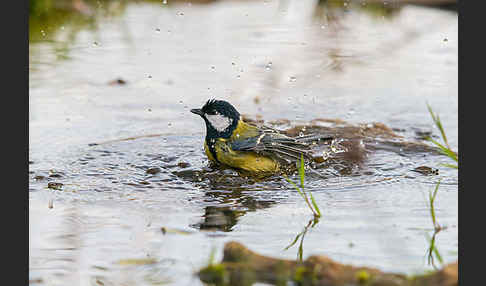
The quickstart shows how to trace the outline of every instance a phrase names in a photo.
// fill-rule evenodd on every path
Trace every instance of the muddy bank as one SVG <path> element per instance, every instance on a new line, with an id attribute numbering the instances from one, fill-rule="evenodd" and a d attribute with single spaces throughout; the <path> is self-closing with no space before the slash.
<path id="1" fill-rule="evenodd" d="M 269 283 L 275 285 L 285 285 L 289 282 L 293 282 L 299 285 L 331 286 L 336 285 L 401 286 L 417 286 L 421 285 L 436 286 L 449 286 L 458 285 L 458 261 L 447 265 L 440 270 L 422 275 L 410 276 L 394 273 L 385 273 L 377 269 L 368 267 L 358 267 L 339 263 L 325 256 L 311 256 L 302 262 L 291 260 L 278 259 L 260 255 L 250 250 L 240 243 L 234 242 L 228 242 L 224 248 L 224 255 L 221 263 L 209 265 L 197 272 L 202 282 L 220 285 L 252 285 L 257 282 Z"/>

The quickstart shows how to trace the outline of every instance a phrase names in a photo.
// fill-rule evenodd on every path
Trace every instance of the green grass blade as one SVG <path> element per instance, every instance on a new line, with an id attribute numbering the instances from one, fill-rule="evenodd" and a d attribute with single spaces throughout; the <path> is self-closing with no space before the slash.
<path id="1" fill-rule="evenodd" d="M 435 228 L 437 228 L 437 224 L 435 214 L 434 202 L 437 194 L 438 188 L 440 184 L 440 179 L 439 181 L 436 185 L 436 186 L 433 192 L 430 192 L 429 190 L 429 203 L 431 216 L 434 227 Z"/>
<path id="2" fill-rule="evenodd" d="M 427 234 L 426 233 L 427 241 L 428 239 L 430 245 L 427 252 L 428 252 L 428 262 L 429 266 L 431 263 L 433 267 L 436 268 L 436 267 L 434 264 L 434 255 L 440 263 L 443 264 L 443 259 L 438 250 L 435 243 L 436 236 L 437 232 L 431 237 Z"/>
<path id="3" fill-rule="evenodd" d="M 300 194 L 305 198 L 305 195 L 299 187 L 291 180 L 285 175 L 283 175 L 286 180 L 291 184 L 294 186 L 294 187 L 299 193 Z"/>
<path id="4" fill-rule="evenodd" d="M 441 135 L 445 143 L 449 148 L 450 149 L 443 127 L 441 123 L 439 115 L 435 115 L 431 108 L 429 104 L 427 104 L 428 109 L 431 116 L 435 124 L 441 133 Z"/>
<path id="5" fill-rule="evenodd" d="M 433 258 L 431 254 L 433 250 L 432 250 L 434 247 L 434 240 L 436 239 L 431 238 L 426 232 L 426 238 L 429 243 L 429 248 L 427 250 L 427 261 L 430 266 L 431 263 Z"/>
<path id="6" fill-rule="evenodd" d="M 299 244 L 298 257 L 300 262 L 304 261 L 303 260 L 303 240 L 302 238 L 300 245 Z"/>
<path id="7" fill-rule="evenodd" d="M 438 142 L 429 137 L 428 136 L 427 140 L 433 143 L 437 146 L 438 146 L 441 153 L 449 157 L 455 161 L 458 162 L 458 159 L 457 154 L 448 148 L 444 146 Z"/>
<path id="8" fill-rule="evenodd" d="M 312 193 L 309 192 L 312 204 L 314 208 L 317 213 L 317 216 L 320 217 L 321 217 L 321 213 L 319 207 L 318 207 L 316 202 L 312 194 Z"/>
<path id="9" fill-rule="evenodd" d="M 443 260 L 442 257 L 439 252 L 437 248 L 436 246 L 435 248 L 435 244 L 433 248 L 434 249 L 432 249 L 434 253 L 436 258 L 438 259 L 441 264 L 443 264 Z"/>
<path id="10" fill-rule="evenodd" d="M 287 250 L 294 245 L 295 245 L 295 244 L 298 240 L 299 238 L 302 234 L 302 232 L 298 234 L 293 241 L 293 242 L 283 249 L 286 250 Z"/>
<path id="11" fill-rule="evenodd" d="M 458 165 L 443 163 L 439 164 L 446 167 L 458 169 Z"/>
<path id="12" fill-rule="evenodd" d="M 301 158 L 299 171 L 301 188 L 300 188 L 291 180 L 284 174 L 283 175 L 283 176 L 287 181 L 288 182 L 294 186 L 294 187 L 304 199 L 306 203 L 310 209 L 313 213 L 315 217 L 320 217 L 321 215 L 320 211 L 312 195 L 313 194 L 310 194 L 312 203 L 310 202 L 308 197 L 304 190 L 305 170 L 305 168 L 303 154 L 301 154 Z"/>
<path id="13" fill-rule="evenodd" d="M 300 166 L 299 171 L 301 186 L 302 190 L 304 190 L 304 186 L 305 170 L 303 154 L 301 154 Z"/>

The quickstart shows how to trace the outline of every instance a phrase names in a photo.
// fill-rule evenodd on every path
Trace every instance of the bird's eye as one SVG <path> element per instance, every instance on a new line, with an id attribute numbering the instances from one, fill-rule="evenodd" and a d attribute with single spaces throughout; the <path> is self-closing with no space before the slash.
<path id="1" fill-rule="evenodd" d="M 206 114 L 211 115 L 216 115 L 216 112 L 213 110 L 209 110 L 211 111 L 207 111 Z"/>

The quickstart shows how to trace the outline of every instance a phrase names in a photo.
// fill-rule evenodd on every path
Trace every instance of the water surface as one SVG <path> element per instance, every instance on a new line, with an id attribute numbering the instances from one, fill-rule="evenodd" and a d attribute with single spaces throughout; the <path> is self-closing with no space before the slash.
<path id="1" fill-rule="evenodd" d="M 243 114 L 268 121 L 285 118 L 295 125 L 319 118 L 338 118 L 353 124 L 382 122 L 409 141 L 416 141 L 421 131 L 438 135 L 427 110 L 426 102 L 439 114 L 452 147 L 457 151 L 457 13 L 431 8 L 405 6 L 389 15 L 356 8 L 331 9 L 311 1 L 222 1 L 203 4 L 179 2 L 127 3 L 119 13 L 108 17 L 96 16 L 96 28 L 76 28 L 66 23 L 45 40 L 31 41 L 29 49 L 29 264 L 31 284 L 60 285 L 201 285 L 193 273 L 206 264 L 213 247 L 219 260 L 224 242 L 235 240 L 262 254 L 293 259 L 297 257 L 297 247 L 283 250 L 308 223 L 311 213 L 298 193 L 283 179 L 275 178 L 264 181 L 247 180 L 228 170 L 210 173 L 202 148 L 204 133 L 203 121 L 189 112 L 211 98 L 227 99 Z M 322 220 L 306 234 L 304 245 L 304 258 L 311 254 L 324 254 L 340 262 L 375 267 L 385 271 L 416 273 L 433 268 L 427 262 L 428 235 L 434 233 L 426 198 L 440 178 L 441 184 L 435 205 L 438 222 L 448 227 L 437 235 L 437 247 L 446 263 L 456 261 L 458 252 L 457 171 L 443 167 L 439 163 L 450 163 L 449 158 L 421 152 L 407 154 L 377 149 L 369 155 L 364 165 L 348 174 L 329 171 L 327 180 L 309 174 L 306 183 L 324 214 Z M 439 169 L 439 176 L 425 176 L 410 170 L 422 165 Z M 126 263 L 127 259 L 145 259 L 146 264 Z M 48 188 L 49 183 L 63 183 L 59 190 Z M 109 84 L 120 77 L 126 84 Z"/>

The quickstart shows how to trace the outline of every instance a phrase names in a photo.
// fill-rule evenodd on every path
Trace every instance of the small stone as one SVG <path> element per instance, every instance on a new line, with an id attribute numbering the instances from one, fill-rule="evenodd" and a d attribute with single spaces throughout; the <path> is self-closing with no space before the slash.
<path id="1" fill-rule="evenodd" d="M 62 189 L 63 184 L 61 183 L 53 182 L 49 182 L 48 184 L 48 188 L 53 189 L 59 190 Z"/>
<path id="2" fill-rule="evenodd" d="M 52 178 L 58 178 L 62 177 L 62 175 L 58 173 L 53 173 L 55 174 L 50 174 L 49 177 Z"/>
<path id="3" fill-rule="evenodd" d="M 413 171 L 420 173 L 424 175 L 438 175 L 440 170 L 436 169 L 426 166 L 420 166 L 412 170 Z"/>
<path id="4" fill-rule="evenodd" d="M 178 165 L 178 167 L 182 168 L 186 168 L 190 166 L 190 164 L 186 162 L 180 162 L 176 165 Z"/>
<path id="5" fill-rule="evenodd" d="M 120 78 L 116 78 L 118 79 L 115 79 L 109 82 L 109 85 L 125 85 L 127 83 L 124 79 Z"/>
<path id="6" fill-rule="evenodd" d="M 149 174 L 156 174 L 162 171 L 161 170 L 161 169 L 157 167 L 152 167 L 154 168 L 150 168 L 146 170 L 146 173 Z"/>

